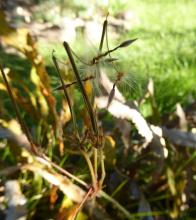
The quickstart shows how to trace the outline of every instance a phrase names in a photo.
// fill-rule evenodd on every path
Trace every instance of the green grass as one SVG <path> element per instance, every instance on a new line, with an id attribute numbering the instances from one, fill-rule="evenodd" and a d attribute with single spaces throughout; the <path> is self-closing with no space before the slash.
<path id="1" fill-rule="evenodd" d="M 153 77 L 155 84 L 156 100 L 157 100 L 160 111 L 172 111 L 177 101 L 183 104 L 188 103 L 188 97 L 192 95 L 196 99 L 196 90 L 195 86 L 196 78 L 196 58 L 195 54 L 196 48 L 196 15 L 195 11 L 196 3 L 195 1 L 168 1 L 156 1 L 150 0 L 148 1 L 130 1 L 129 6 L 130 10 L 137 15 L 141 22 L 129 32 L 128 36 L 137 36 L 139 40 L 124 56 L 127 67 L 130 66 L 136 74 L 140 74 L 146 77 Z"/>
<path id="2" fill-rule="evenodd" d="M 196 90 L 195 86 L 196 78 L 196 58 L 195 54 L 196 48 L 196 15 L 195 11 L 196 5 L 196 1 L 174 0 L 161 1 L 149 0 L 146 1 L 142 0 L 138 1 L 128 1 L 124 3 L 120 1 L 110 1 L 110 7 L 111 15 L 121 11 L 117 11 L 117 8 L 129 10 L 138 18 L 139 22 L 133 26 L 129 32 L 121 35 L 117 43 L 121 42 L 125 39 L 138 37 L 139 39 L 130 48 L 126 48 L 117 53 L 117 57 L 120 58 L 123 69 L 135 79 L 136 79 L 135 92 L 127 95 L 129 99 L 140 96 L 142 92 L 138 92 L 139 88 L 144 87 L 148 78 L 152 77 L 155 83 L 155 96 L 161 113 L 173 111 L 177 102 L 179 102 L 184 105 L 188 104 L 190 99 L 196 99 Z M 50 55 L 47 49 L 44 50 L 44 55 L 49 61 Z M 65 54 L 63 47 L 61 49 L 58 44 L 58 54 Z M 47 45 L 41 45 L 41 50 Z M 48 47 L 52 48 L 52 44 Z M 109 35 L 111 39 L 113 37 Z"/>

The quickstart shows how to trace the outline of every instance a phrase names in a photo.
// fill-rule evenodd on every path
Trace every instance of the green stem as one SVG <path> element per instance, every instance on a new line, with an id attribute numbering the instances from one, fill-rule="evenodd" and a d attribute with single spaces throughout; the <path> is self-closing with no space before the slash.
<path id="1" fill-rule="evenodd" d="M 81 152 L 85 159 L 88 165 L 91 176 L 92 182 L 94 189 L 96 189 L 97 185 L 97 179 L 96 179 L 94 171 L 93 166 L 89 157 L 87 153 L 88 152 L 86 152 L 83 150 L 81 150 Z"/>
<path id="2" fill-rule="evenodd" d="M 131 215 L 121 204 L 106 193 L 105 192 L 101 190 L 99 193 L 102 197 L 114 204 L 125 216 L 127 219 L 133 219 Z"/>
<path id="3" fill-rule="evenodd" d="M 100 154 L 101 168 L 101 175 L 100 184 L 102 187 L 106 174 L 105 170 L 104 155 L 103 148 L 100 149 Z"/>
<path id="4" fill-rule="evenodd" d="M 94 173 L 97 180 L 97 168 L 98 170 L 97 165 L 98 159 L 97 150 L 98 152 L 97 148 L 93 148 L 94 164 Z"/>

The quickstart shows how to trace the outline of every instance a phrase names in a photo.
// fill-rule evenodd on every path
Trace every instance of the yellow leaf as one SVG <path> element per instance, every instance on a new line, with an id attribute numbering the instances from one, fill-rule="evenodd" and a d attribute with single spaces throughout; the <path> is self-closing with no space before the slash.
<path id="1" fill-rule="evenodd" d="M 43 115 L 47 116 L 49 111 L 47 103 L 44 97 L 40 91 L 37 91 L 38 99 L 38 101 L 40 105 L 40 110 Z"/>
<path id="2" fill-rule="evenodd" d="M 173 196 L 176 195 L 177 192 L 176 191 L 175 177 L 174 174 L 173 170 L 172 170 L 169 168 L 167 168 L 167 175 L 169 188 Z"/>
<path id="3" fill-rule="evenodd" d="M 36 71 L 35 67 L 32 67 L 31 71 L 30 76 L 31 81 L 37 86 L 41 85 L 40 84 L 40 79 Z"/>

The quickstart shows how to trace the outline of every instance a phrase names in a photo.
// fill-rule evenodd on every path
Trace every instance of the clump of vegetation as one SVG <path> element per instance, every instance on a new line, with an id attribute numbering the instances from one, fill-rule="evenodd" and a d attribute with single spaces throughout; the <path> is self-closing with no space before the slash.
<path id="1" fill-rule="evenodd" d="M 109 48 L 108 42 L 106 42 L 106 52 L 102 52 L 105 35 L 107 31 L 107 17 L 104 23 L 98 55 L 87 62 L 75 54 L 66 41 L 63 45 L 69 60 L 63 63 L 56 56 L 57 51 L 51 55 L 54 65 L 52 79 L 57 73 L 60 83 L 54 90 L 51 86 L 51 79 L 45 67 L 44 60 L 38 52 L 35 39 L 25 30 L 19 30 L 9 27 L 5 21 L 6 32 L 1 33 L 4 44 L 13 47 L 17 53 L 22 53 L 24 58 L 28 62 L 26 70 L 21 78 L 21 71 L 12 71 L 12 65 L 8 68 L 4 61 L 1 67 L 0 92 L 5 98 L 1 100 L 0 117 L 0 135 L 2 139 L 0 153 L 2 158 L 0 174 L 3 186 L 9 179 L 14 179 L 19 182 L 23 193 L 27 199 L 26 204 L 28 210 L 25 215 L 30 219 L 102 219 L 140 219 L 144 218 L 157 219 L 194 219 L 195 215 L 194 204 L 196 203 L 194 195 L 196 190 L 195 185 L 195 149 L 194 121 L 191 111 L 185 113 L 180 104 L 177 105 L 177 111 L 176 115 L 172 113 L 165 119 L 160 113 L 158 104 L 154 94 L 154 89 L 156 85 L 151 78 L 148 82 L 144 94 L 132 103 L 127 103 L 123 94 L 117 88 L 124 75 L 116 64 L 117 60 L 112 56 L 112 52 L 135 43 L 135 39 L 125 41 L 113 49 Z M 95 66 L 95 72 L 85 75 L 81 75 L 74 60 L 74 56 L 85 66 Z M 150 117 L 144 118 L 138 109 L 145 105 L 149 107 L 152 113 Z M 101 65 L 102 60 L 110 67 L 104 71 L 112 71 L 116 75 L 110 79 L 106 72 L 102 72 Z M 101 88 L 104 92 L 98 96 L 96 92 Z M 5 202 L 9 208 L 9 200 Z M 19 38 L 23 43 L 19 44 Z"/>

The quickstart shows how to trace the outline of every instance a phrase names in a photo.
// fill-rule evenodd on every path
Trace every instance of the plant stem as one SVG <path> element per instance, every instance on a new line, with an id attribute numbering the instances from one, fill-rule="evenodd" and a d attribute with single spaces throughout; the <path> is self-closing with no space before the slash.
<path id="1" fill-rule="evenodd" d="M 68 56 L 72 66 L 75 76 L 81 91 L 83 96 L 88 113 L 90 117 L 91 122 L 94 133 L 97 136 L 95 137 L 99 137 L 99 132 L 97 122 L 93 109 L 89 100 L 83 84 L 81 79 L 77 68 L 71 52 L 71 50 L 68 43 L 66 42 L 63 43 L 63 44 Z"/>
<path id="2" fill-rule="evenodd" d="M 97 185 L 97 181 L 94 171 L 91 161 L 87 153 L 88 152 L 86 152 L 83 150 L 81 150 L 81 152 L 85 159 L 88 165 L 91 176 L 92 182 L 94 189 L 96 189 Z"/>
<path id="3" fill-rule="evenodd" d="M 107 29 L 107 25 L 108 21 L 107 23 L 107 18 L 109 14 L 110 13 L 108 13 L 105 20 L 103 24 L 102 35 L 101 34 L 101 39 L 99 47 L 99 52 L 101 52 L 103 47 L 103 41 L 104 43 L 105 34 Z"/>
<path id="4" fill-rule="evenodd" d="M 101 168 L 101 177 L 100 181 L 99 181 L 101 186 L 102 186 L 106 175 L 105 169 L 104 156 L 103 148 L 100 149 L 100 154 Z"/>
<path id="5" fill-rule="evenodd" d="M 97 148 L 93 148 L 94 164 L 94 174 L 97 180 L 97 170 L 98 158 L 98 154 L 97 156 L 98 151 Z"/>
<path id="6" fill-rule="evenodd" d="M 114 204 L 126 217 L 128 219 L 133 219 L 131 215 L 121 204 L 106 193 L 105 192 L 101 190 L 99 193 L 102 197 Z"/>
<path id="7" fill-rule="evenodd" d="M 75 220 L 80 210 L 88 198 L 90 194 L 91 194 L 93 190 L 92 187 L 90 187 L 82 201 L 74 212 L 72 217 L 71 220 Z"/>
<path id="8" fill-rule="evenodd" d="M 66 98 L 70 111 L 73 123 L 74 131 L 75 134 L 78 139 L 79 139 L 79 134 L 77 126 L 77 124 L 74 111 L 72 107 L 71 101 L 65 85 L 62 77 L 61 74 L 60 69 L 56 58 L 52 53 L 52 59 L 55 66 L 60 79 L 61 80 L 62 88 L 64 92 L 64 94 Z"/>

